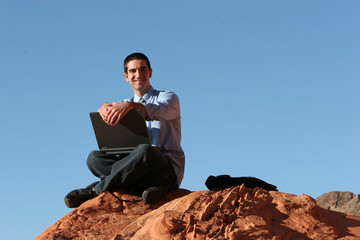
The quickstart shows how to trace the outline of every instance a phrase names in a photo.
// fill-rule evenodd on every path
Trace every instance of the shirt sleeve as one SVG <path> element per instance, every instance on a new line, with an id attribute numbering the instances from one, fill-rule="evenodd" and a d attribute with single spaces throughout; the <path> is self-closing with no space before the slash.
<path id="1" fill-rule="evenodd" d="M 160 92 L 156 102 L 152 103 L 145 103 L 144 105 L 148 114 L 148 120 L 152 121 L 153 120 L 161 121 L 168 120 L 177 120 L 181 118 L 180 111 L 180 105 L 178 96 L 175 93 L 171 92 Z"/>

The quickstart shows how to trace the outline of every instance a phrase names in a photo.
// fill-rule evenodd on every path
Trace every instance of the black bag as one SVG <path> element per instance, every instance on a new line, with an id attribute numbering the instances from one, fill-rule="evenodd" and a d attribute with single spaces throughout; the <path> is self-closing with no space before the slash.
<path id="1" fill-rule="evenodd" d="M 229 175 L 220 175 L 218 176 L 209 176 L 206 181 L 205 184 L 209 190 L 214 191 L 222 190 L 233 186 L 239 186 L 243 184 L 248 188 L 252 188 L 254 189 L 256 187 L 264 189 L 270 191 L 278 191 L 276 186 L 273 185 L 265 182 L 265 181 L 258 179 L 254 177 L 232 177 Z"/>

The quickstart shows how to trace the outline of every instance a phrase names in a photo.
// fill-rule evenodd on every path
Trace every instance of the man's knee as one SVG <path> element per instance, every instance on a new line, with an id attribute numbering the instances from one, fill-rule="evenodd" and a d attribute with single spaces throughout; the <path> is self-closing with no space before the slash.
<path id="1" fill-rule="evenodd" d="M 165 167 L 169 164 L 167 157 L 161 152 L 155 148 L 148 144 L 142 144 L 138 146 L 139 151 L 141 151 L 143 157 L 143 161 L 145 161 L 148 166 L 151 167 L 157 168 L 160 167 L 160 168 Z"/>
<path id="2" fill-rule="evenodd" d="M 86 162 L 87 166 L 93 166 L 94 164 L 95 159 L 96 161 L 98 154 L 99 156 L 99 151 L 93 150 L 95 151 L 90 152 L 89 154 Z"/>
<path id="3" fill-rule="evenodd" d="M 148 154 L 151 150 L 152 146 L 149 144 L 141 144 L 137 146 L 136 149 L 141 152 L 145 154 Z"/>

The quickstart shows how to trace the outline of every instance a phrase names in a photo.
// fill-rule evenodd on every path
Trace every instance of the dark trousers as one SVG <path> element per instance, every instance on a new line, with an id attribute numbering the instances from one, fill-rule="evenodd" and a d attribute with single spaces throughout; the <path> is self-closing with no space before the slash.
<path id="1" fill-rule="evenodd" d="M 100 178 L 100 182 L 95 187 L 95 191 L 99 194 L 105 191 L 115 189 L 119 189 L 127 191 L 133 194 L 140 194 L 149 187 L 164 187 L 170 190 L 176 182 L 176 175 L 172 165 L 167 157 L 161 152 L 155 148 L 147 144 L 141 144 L 128 155 L 108 155 L 103 152 L 97 151 L 91 152 L 87 160 L 87 165 L 92 173 L 96 176 Z"/>

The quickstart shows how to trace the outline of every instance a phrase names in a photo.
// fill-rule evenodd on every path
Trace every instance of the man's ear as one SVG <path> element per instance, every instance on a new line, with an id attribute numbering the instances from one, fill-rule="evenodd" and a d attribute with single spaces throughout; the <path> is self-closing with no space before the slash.
<path id="1" fill-rule="evenodd" d="M 124 73 L 124 76 L 127 82 L 129 82 L 128 78 L 128 74 L 126 73 Z"/>
<path id="2" fill-rule="evenodd" d="M 151 67 L 149 71 L 150 73 L 149 80 L 152 76 L 152 69 Z"/>

